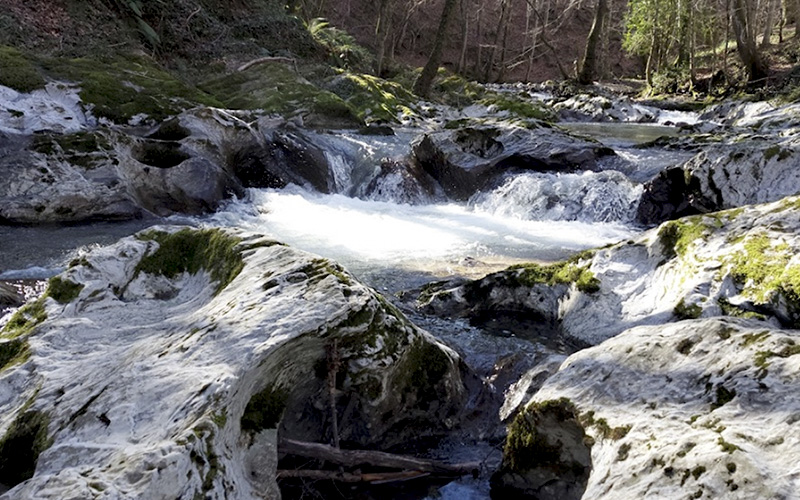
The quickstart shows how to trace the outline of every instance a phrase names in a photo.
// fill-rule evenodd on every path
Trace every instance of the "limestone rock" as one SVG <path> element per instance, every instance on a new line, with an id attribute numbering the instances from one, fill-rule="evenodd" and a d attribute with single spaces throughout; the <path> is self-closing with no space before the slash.
<path id="1" fill-rule="evenodd" d="M 564 172 L 595 169 L 598 158 L 615 153 L 609 149 L 593 142 L 573 137 L 566 133 L 543 125 L 534 130 L 518 127 L 501 127 L 476 125 L 453 130 L 443 130 L 424 135 L 412 145 L 414 161 L 438 182 L 449 197 L 459 200 L 465 200 L 484 187 L 490 187 L 502 174 L 525 171 L 541 171 Z"/>
<path id="2" fill-rule="evenodd" d="M 687 320 L 673 324 L 633 328 L 597 346 L 572 355 L 534 397 L 526 412 L 520 415 L 512 428 L 517 431 L 530 421 L 539 440 L 518 439 L 506 447 L 505 468 L 494 484 L 513 485 L 518 493 L 539 484 L 539 478 L 526 473 L 525 466 L 510 467 L 512 458 L 529 457 L 543 443 L 555 443 L 563 434 L 578 435 L 577 424 L 586 435 L 591 452 L 591 471 L 582 498 L 628 499 L 633 498 L 792 498 L 800 488 L 797 476 L 793 471 L 800 458 L 800 432 L 796 423 L 800 417 L 800 359 L 797 332 L 772 329 L 757 321 L 729 318 Z M 552 418 L 543 421 L 541 407 L 572 407 L 574 415 L 559 422 Z M 562 449 L 570 442 L 561 440 Z"/>
<path id="3" fill-rule="evenodd" d="M 790 140 L 770 141 L 758 137 L 748 139 L 745 135 L 739 144 L 710 146 L 681 166 L 663 171 L 653 180 L 646 184 L 637 213 L 637 220 L 643 224 L 654 224 L 686 215 L 705 213 L 753 204 L 773 201 L 800 193 L 800 145 L 797 136 Z"/>
<path id="4" fill-rule="evenodd" d="M 334 263 L 250 234 L 231 230 L 156 228 L 91 252 L 51 283 L 44 297 L 22 308 L 2 331 L 4 346 L 14 341 L 18 354 L 4 357 L 0 385 L 0 481 L 13 489 L 1 498 L 181 498 L 278 498 L 275 476 L 277 436 L 325 443 L 330 439 L 326 352 L 335 352 L 341 361 L 336 383 L 341 440 L 351 446 L 382 449 L 415 439 L 439 435 L 457 424 L 459 412 L 468 397 L 462 377 L 466 370 L 456 354 L 410 323 L 401 313 Z"/>

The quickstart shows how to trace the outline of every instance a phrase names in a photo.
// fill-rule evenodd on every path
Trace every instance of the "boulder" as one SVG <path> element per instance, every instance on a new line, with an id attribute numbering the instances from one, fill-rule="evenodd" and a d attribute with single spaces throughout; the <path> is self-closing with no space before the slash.
<path id="1" fill-rule="evenodd" d="M 558 113 L 559 118 L 563 121 L 616 122 L 651 123 L 656 121 L 659 110 L 651 107 L 638 104 L 626 98 L 612 98 L 601 96 L 594 96 L 587 94 L 579 94 L 554 103 L 553 107 Z"/>
<path id="2" fill-rule="evenodd" d="M 466 316 L 478 321 L 484 314 L 509 311 L 573 345 L 595 345 L 634 326 L 663 324 L 683 319 L 724 315 L 762 318 L 777 326 L 797 328 L 800 322 L 800 197 L 791 197 L 777 202 L 685 218 L 665 223 L 633 240 L 578 255 L 571 261 L 544 266 L 534 264 L 513 267 L 477 281 L 432 289 L 421 297 L 420 306 L 425 311 L 442 315 Z"/>
<path id="3" fill-rule="evenodd" d="M 775 329 L 758 321 L 729 318 L 687 320 L 669 325 L 635 327 L 597 346 L 572 355 L 544 385 L 510 427 L 501 471 L 493 478 L 493 491 L 506 497 L 529 493 L 534 498 L 790 498 L 800 489 L 800 481 L 793 471 L 800 458 L 798 419 L 800 415 L 800 354 L 798 332 Z M 566 476 L 552 477 L 552 483 L 543 483 L 551 469 L 565 472 Z M 560 492 L 572 485 L 576 493 L 570 496 Z M 554 485 L 561 488 L 558 496 L 549 494 Z M 591 468 L 588 478 L 579 475 Z M 565 485 L 565 477 L 575 481 Z"/>
<path id="4" fill-rule="evenodd" d="M 761 137 L 741 136 L 738 144 L 710 146 L 679 167 L 667 169 L 645 185 L 637 213 L 637 219 L 641 224 L 651 225 L 686 215 L 712 212 L 750 204 L 770 202 L 800 193 L 800 143 L 797 136 L 779 141 L 767 140 Z"/>
<path id="5" fill-rule="evenodd" d="M 0 499 L 90 498 L 98 494 L 112 498 L 279 498 L 275 476 L 279 438 L 328 443 L 332 436 L 329 380 L 333 380 L 339 433 L 343 447 L 383 449 L 441 435 L 456 426 L 468 396 L 464 381 L 467 371 L 456 354 L 410 323 L 399 311 L 336 264 L 255 235 L 233 230 L 159 227 L 92 251 L 51 282 L 44 296 L 22 308 L 2 330 L 2 372 L 0 379 L 0 483 L 13 488 Z"/>
<path id="6" fill-rule="evenodd" d="M 478 122 L 473 126 L 466 126 L 453 130 L 446 129 L 423 135 L 412 144 L 412 159 L 438 182 L 449 197 L 458 200 L 465 200 L 483 188 L 493 186 L 502 175 L 527 171 L 542 172 L 569 172 L 577 170 L 591 170 L 596 168 L 598 158 L 615 153 L 609 149 L 594 142 L 576 138 L 560 130 L 547 126 L 540 121 L 539 128 L 533 129 L 511 126 L 482 125 Z"/>

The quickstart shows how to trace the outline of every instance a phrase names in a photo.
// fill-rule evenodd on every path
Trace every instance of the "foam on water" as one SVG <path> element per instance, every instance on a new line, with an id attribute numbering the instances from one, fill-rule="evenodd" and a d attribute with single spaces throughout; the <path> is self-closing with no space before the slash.
<path id="1" fill-rule="evenodd" d="M 473 198 L 472 202 L 477 211 L 526 220 L 552 220 L 594 222 L 619 222 L 628 223 L 633 221 L 642 189 L 642 185 L 631 182 L 623 173 L 614 171 L 553 174 L 537 173 L 518 175 L 507 179 L 501 186 L 487 193 L 481 193 Z"/>
<path id="2" fill-rule="evenodd" d="M 467 206 L 454 204 L 408 205 L 350 198 L 340 195 L 321 195 L 294 188 L 282 190 L 251 190 L 249 198 L 233 203 L 210 218 L 213 224 L 243 227 L 268 234 L 293 246 L 337 260 L 354 270 L 379 266 L 386 269 L 424 266 L 432 261 L 497 256 L 535 260 L 553 260 L 562 258 L 577 250 L 603 245 L 629 237 L 633 231 L 620 224 L 522 220 L 505 215 L 473 210 Z"/>

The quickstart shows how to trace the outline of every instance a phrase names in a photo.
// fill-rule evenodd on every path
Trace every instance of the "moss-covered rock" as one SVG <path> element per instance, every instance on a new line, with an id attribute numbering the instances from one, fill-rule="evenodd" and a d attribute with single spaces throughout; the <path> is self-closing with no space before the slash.
<path id="1" fill-rule="evenodd" d="M 50 446 L 51 442 L 48 438 L 48 431 L 49 419 L 47 415 L 39 411 L 22 411 L 11 424 L 0 441 L 0 483 L 12 487 L 32 477 L 34 473 L 39 455 Z"/>
<path id="2" fill-rule="evenodd" d="M 500 469 L 491 479 L 493 495 L 504 496 L 530 495 L 535 498 L 580 499 L 585 490 L 591 469 L 591 455 L 586 436 L 578 418 L 577 410 L 572 402 L 567 399 L 561 399 L 531 403 L 517 416 L 509 427 L 503 455 L 503 463 Z"/>
<path id="3" fill-rule="evenodd" d="M 240 273 L 244 266 L 240 249 L 238 247 L 240 240 L 219 229 L 196 230 L 192 229 L 183 229 L 173 233 L 158 231 L 152 231 L 139 234 L 138 237 L 143 240 L 156 242 L 159 248 L 142 258 L 136 267 L 136 273 L 142 272 L 174 278 L 183 273 L 196 274 L 202 269 L 207 271 L 216 283 L 217 293 L 223 289 Z"/>
<path id="4" fill-rule="evenodd" d="M 228 74 L 200 84 L 200 88 L 206 92 L 217 97 L 227 108 L 245 110 L 261 110 L 265 112 L 288 116 L 316 114 L 342 122 L 358 125 L 362 123 L 356 116 L 352 108 L 335 94 L 319 88 L 298 74 L 287 65 L 279 63 L 269 63 L 254 66 L 248 69 Z"/>
<path id="5" fill-rule="evenodd" d="M 0 85 L 9 87 L 20 92 L 30 92 L 39 88 L 43 88 L 46 82 L 29 58 L 16 48 L 0 45 Z"/>
<path id="6" fill-rule="evenodd" d="M 157 122 L 177 114 L 186 109 L 201 105 L 221 107 L 222 103 L 215 98 L 194 88 L 160 66 L 151 59 L 139 56 L 118 56 L 104 60 L 86 59 L 47 59 L 40 62 L 44 72 L 53 79 L 70 81 L 80 86 L 80 96 L 84 104 L 89 107 L 95 116 L 105 118 L 117 123 L 126 123 L 135 118 L 147 118 Z"/>

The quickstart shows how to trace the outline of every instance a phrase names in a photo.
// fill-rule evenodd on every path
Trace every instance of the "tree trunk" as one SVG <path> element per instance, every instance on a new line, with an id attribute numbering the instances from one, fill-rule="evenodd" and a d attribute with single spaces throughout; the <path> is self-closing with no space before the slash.
<path id="1" fill-rule="evenodd" d="M 391 0 L 380 0 L 378 17 L 376 25 L 376 63 L 375 72 L 376 76 L 380 77 L 384 69 L 384 62 L 386 54 L 386 43 L 390 30 L 390 8 Z"/>
<path id="2" fill-rule="evenodd" d="M 793 24 L 797 27 L 798 11 L 798 0 L 783 0 L 782 3 L 783 18 L 782 27 L 785 28 L 788 24 Z M 797 36 L 797 31 L 795 31 L 795 36 Z"/>
<path id="3" fill-rule="evenodd" d="M 584 84 L 591 84 L 596 76 L 599 61 L 597 55 L 603 26 L 605 18 L 608 12 L 608 7 L 607 0 L 598 0 L 594 21 L 587 39 L 585 52 L 577 77 L 579 83 Z"/>
<path id="4" fill-rule="evenodd" d="M 414 85 L 414 93 L 422 97 L 428 97 L 430 93 L 431 87 L 438 71 L 447 31 L 450 19 L 457 0 L 446 0 L 443 9 L 432 52 L 422 72 Z"/>
<path id="5" fill-rule="evenodd" d="M 462 35 L 460 55 L 457 67 L 457 73 L 463 74 L 466 69 L 466 57 L 468 45 L 469 19 L 468 4 L 469 0 L 460 0 L 462 20 Z"/>
<path id="6" fill-rule="evenodd" d="M 507 54 L 507 48 L 509 29 L 511 15 L 509 14 L 506 17 L 503 29 L 503 34 L 501 47 L 500 66 L 499 73 L 497 79 L 498 82 L 502 82 L 505 77 Z M 510 13 L 512 9 L 512 4 L 513 0 L 510 0 L 507 8 Z"/>
<path id="7" fill-rule="evenodd" d="M 733 9 L 732 22 L 737 44 L 737 49 L 740 59 L 748 74 L 748 81 L 752 82 L 763 79 L 767 76 L 768 68 L 758 52 L 755 41 L 754 16 L 750 11 L 747 0 L 733 0 Z"/>
<path id="8" fill-rule="evenodd" d="M 496 31 L 493 44 L 490 50 L 489 57 L 485 69 L 483 81 L 489 82 L 491 78 L 498 46 L 501 40 L 502 33 L 507 23 L 508 11 L 508 0 L 501 0 L 501 12 Z"/>
<path id="9" fill-rule="evenodd" d="M 765 23 L 765 27 L 764 32 L 762 36 L 761 48 L 765 48 L 769 46 L 771 42 L 770 38 L 774 29 L 775 21 L 775 4 L 774 0 L 765 0 L 767 10 Z"/>

